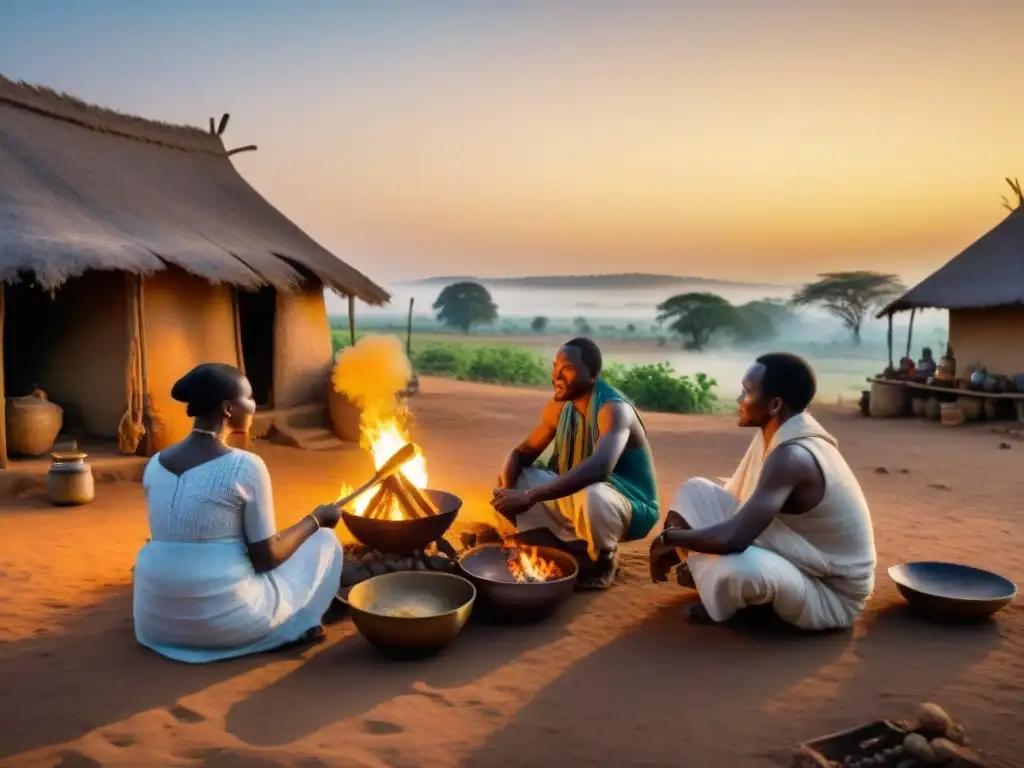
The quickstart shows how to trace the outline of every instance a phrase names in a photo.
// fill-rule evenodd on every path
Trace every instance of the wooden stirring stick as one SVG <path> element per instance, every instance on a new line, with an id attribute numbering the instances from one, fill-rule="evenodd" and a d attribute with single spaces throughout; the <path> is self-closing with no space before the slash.
<path id="1" fill-rule="evenodd" d="M 416 456 L 417 449 L 413 443 L 407 443 L 385 462 L 374 474 L 371 478 L 362 485 L 343 498 L 333 502 L 333 506 L 340 509 L 346 506 L 373 486 L 392 476 L 406 463 Z"/>

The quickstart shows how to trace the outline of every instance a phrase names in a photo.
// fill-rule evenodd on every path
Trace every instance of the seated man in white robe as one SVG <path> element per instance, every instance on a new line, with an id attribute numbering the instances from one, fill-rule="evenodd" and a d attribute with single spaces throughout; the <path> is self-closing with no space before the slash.
<path id="1" fill-rule="evenodd" d="M 650 547 L 651 576 L 654 581 L 666 581 L 670 569 L 684 559 L 677 569 L 679 583 L 696 589 L 701 601 L 689 607 L 687 617 L 698 622 L 724 622 L 746 607 L 770 605 L 781 619 L 802 629 L 815 630 L 849 627 L 865 606 L 873 588 L 876 557 L 870 512 L 858 481 L 840 453 L 837 442 L 806 410 L 817 391 L 814 373 L 804 359 L 784 352 L 760 356 L 744 377 L 739 402 L 739 426 L 759 429 L 741 463 L 724 487 L 699 477 L 683 483 L 666 519 L 664 529 Z"/>

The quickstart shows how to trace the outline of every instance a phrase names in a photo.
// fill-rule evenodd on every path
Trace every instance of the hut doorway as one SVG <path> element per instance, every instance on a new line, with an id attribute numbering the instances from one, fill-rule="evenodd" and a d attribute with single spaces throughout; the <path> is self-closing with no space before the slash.
<path id="1" fill-rule="evenodd" d="M 52 292 L 27 279 L 4 288 L 3 352 L 4 394 L 8 398 L 29 395 L 38 387 L 63 410 L 62 438 L 95 441 L 109 441 L 117 438 L 119 422 L 126 409 L 127 289 L 123 272 L 87 272 L 69 280 Z"/>
<path id="2" fill-rule="evenodd" d="M 245 372 L 253 388 L 253 396 L 258 408 L 273 409 L 274 342 L 276 318 L 276 290 L 271 287 L 264 287 L 256 291 L 238 291 L 239 320 L 242 354 Z"/>

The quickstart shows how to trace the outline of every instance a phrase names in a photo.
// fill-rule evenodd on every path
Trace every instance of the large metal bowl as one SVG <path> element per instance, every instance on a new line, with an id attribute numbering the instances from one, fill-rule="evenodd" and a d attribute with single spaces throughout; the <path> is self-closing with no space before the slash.
<path id="1" fill-rule="evenodd" d="M 1007 579 L 994 573 L 965 565 L 942 562 L 911 562 L 890 567 L 888 572 L 901 594 L 913 609 L 936 618 L 959 620 L 981 619 L 990 616 L 1011 602 L 1018 591 L 1016 585 Z"/>
<path id="2" fill-rule="evenodd" d="M 462 504 L 462 499 L 452 494 L 437 490 L 423 489 L 422 493 L 428 497 L 438 509 L 438 513 L 429 517 L 399 520 L 379 520 L 352 514 L 343 510 L 342 518 L 350 533 L 365 546 L 379 551 L 405 555 L 424 549 L 433 542 L 441 538 L 452 524 Z"/>
<path id="3" fill-rule="evenodd" d="M 418 657 L 435 653 L 448 646 L 464 627 L 471 613 L 477 592 L 472 583 L 456 575 L 425 571 L 407 571 L 386 574 L 369 579 L 351 588 L 346 601 L 355 626 L 362 636 L 377 648 L 394 656 Z"/>
<path id="4" fill-rule="evenodd" d="M 536 621 L 552 615 L 573 593 L 579 569 L 577 562 L 572 555 L 555 548 L 537 547 L 539 556 L 555 562 L 566 575 L 562 578 L 540 583 L 518 583 L 509 570 L 506 550 L 501 543 L 489 543 L 468 550 L 461 555 L 459 561 L 460 572 L 476 587 L 478 595 L 477 604 L 485 618 L 498 621 L 521 622 Z"/>

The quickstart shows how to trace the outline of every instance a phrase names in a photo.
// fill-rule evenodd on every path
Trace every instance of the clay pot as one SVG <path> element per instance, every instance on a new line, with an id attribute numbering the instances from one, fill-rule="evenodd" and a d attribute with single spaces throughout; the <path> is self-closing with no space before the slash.
<path id="1" fill-rule="evenodd" d="M 44 390 L 38 389 L 29 396 L 7 398 L 5 410 L 7 433 L 7 445 L 9 454 L 28 456 L 41 456 L 50 450 L 63 425 L 63 409 L 58 405 L 49 401 Z"/>
<path id="2" fill-rule="evenodd" d="M 360 420 L 361 410 L 343 393 L 336 392 L 332 386 L 328 385 L 328 409 L 333 433 L 339 440 L 358 444 L 361 439 Z"/>
<path id="3" fill-rule="evenodd" d="M 93 501 L 95 496 L 94 478 L 91 467 L 85 462 L 87 454 L 76 451 L 51 453 L 53 460 L 48 471 L 45 485 L 47 497 L 51 504 L 58 506 L 74 506 L 87 504 Z"/>

